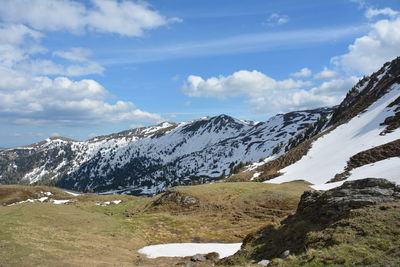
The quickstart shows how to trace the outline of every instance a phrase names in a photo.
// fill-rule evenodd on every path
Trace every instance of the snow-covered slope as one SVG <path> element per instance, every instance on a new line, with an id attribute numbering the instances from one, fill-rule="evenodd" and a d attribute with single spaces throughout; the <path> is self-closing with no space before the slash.
<path id="1" fill-rule="evenodd" d="M 341 125 L 334 130 L 315 141 L 307 154 L 297 162 L 281 170 L 283 175 L 270 181 L 279 183 L 299 179 L 306 180 L 314 184 L 325 183 L 339 173 L 343 172 L 350 157 L 362 151 L 396 140 L 400 138 L 400 129 L 387 134 L 380 135 L 385 130 L 386 126 L 382 124 L 386 118 L 394 115 L 394 107 L 387 106 L 400 96 L 400 84 L 391 85 L 390 92 L 385 95 L 371 106 L 364 112 L 352 119 L 347 123 Z M 398 170 L 400 173 L 400 164 Z"/>
<path id="2" fill-rule="evenodd" d="M 257 161 L 274 153 L 279 154 L 288 140 L 323 116 L 331 113 L 332 109 L 325 108 L 278 115 L 263 123 L 256 123 L 249 121 L 241 121 L 225 115 L 204 118 L 178 124 L 166 122 L 152 127 L 143 127 L 105 136 L 101 136 L 82 142 L 60 138 L 52 138 L 30 146 L 6 149 L 0 152 L 0 183 L 17 183 L 21 182 L 36 183 L 55 183 L 59 186 L 77 191 L 92 189 L 99 191 L 116 191 L 137 194 L 153 194 L 163 191 L 166 187 L 177 184 L 188 184 L 195 181 L 207 182 L 229 174 L 232 167 L 243 161 Z"/>
<path id="3" fill-rule="evenodd" d="M 400 155 L 398 148 L 390 153 L 384 151 L 384 145 L 400 139 L 399 117 L 400 113 L 400 57 L 389 63 L 385 64 L 383 68 L 376 73 L 364 79 L 352 89 L 337 111 L 333 115 L 330 123 L 331 127 L 311 144 L 311 148 L 298 161 L 279 170 L 282 175 L 267 182 L 280 183 L 300 179 L 308 181 L 316 185 L 315 188 L 329 188 L 334 185 L 323 185 L 327 183 L 347 179 L 357 179 L 371 177 L 387 178 L 399 182 L 397 178 L 400 171 L 400 164 L 394 166 L 392 162 L 397 162 Z M 353 156 L 368 151 L 368 158 L 358 157 L 360 162 L 365 161 L 364 165 L 357 163 L 357 168 L 353 168 L 354 162 Z M 382 155 L 386 155 L 387 160 L 382 160 Z"/>

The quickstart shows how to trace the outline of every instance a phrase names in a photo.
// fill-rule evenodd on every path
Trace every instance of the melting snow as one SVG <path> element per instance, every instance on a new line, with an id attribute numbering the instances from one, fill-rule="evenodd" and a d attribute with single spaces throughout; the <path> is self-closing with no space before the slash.
<path id="1" fill-rule="evenodd" d="M 66 192 L 66 193 L 71 195 L 74 196 L 79 196 L 83 194 L 81 194 L 72 192 L 65 190 L 63 191 Z"/>
<path id="2" fill-rule="evenodd" d="M 220 256 L 222 258 L 230 256 L 237 252 L 241 248 L 241 243 L 172 243 L 168 244 L 163 244 L 157 245 L 147 246 L 143 248 L 138 251 L 139 253 L 144 254 L 149 258 L 166 257 L 181 257 L 192 256 L 196 254 L 206 254 L 212 252 L 217 252 Z"/>
<path id="3" fill-rule="evenodd" d="M 397 183 L 400 184 L 400 157 L 394 157 L 363 166 L 353 169 L 350 173 L 350 177 L 346 181 L 355 180 L 366 178 L 384 178 Z M 341 181 L 340 182 L 321 184 L 310 186 L 316 190 L 328 190 L 342 185 L 345 181 Z"/>
<path id="4" fill-rule="evenodd" d="M 72 202 L 74 202 L 74 200 L 55 200 L 53 199 L 49 201 L 54 204 L 64 204 Z"/>
<path id="5" fill-rule="evenodd" d="M 333 178 L 335 174 L 343 172 L 349 158 L 357 153 L 392 141 L 400 138 L 400 129 L 383 136 L 379 134 L 386 128 L 380 125 L 386 118 L 394 114 L 393 110 L 386 107 L 399 96 L 400 90 L 400 85 L 396 84 L 392 86 L 391 91 L 384 96 L 369 107 L 367 111 L 350 120 L 349 122 L 338 127 L 334 130 L 315 141 L 308 153 L 295 163 L 281 170 L 284 174 L 277 178 L 267 181 L 273 183 L 279 183 L 302 179 L 310 182 L 314 184 L 322 184 Z M 400 164 L 393 168 L 400 174 Z M 382 175 L 377 176 L 382 177 Z"/>
<path id="6" fill-rule="evenodd" d="M 250 180 L 251 180 L 251 181 L 260 176 L 261 172 L 257 172 L 256 173 L 255 172 Z"/>
<path id="7" fill-rule="evenodd" d="M 96 203 L 96 206 L 107 206 L 113 204 L 117 205 L 121 203 L 123 201 L 121 200 L 112 200 L 114 201 L 109 201 L 98 203 Z"/>

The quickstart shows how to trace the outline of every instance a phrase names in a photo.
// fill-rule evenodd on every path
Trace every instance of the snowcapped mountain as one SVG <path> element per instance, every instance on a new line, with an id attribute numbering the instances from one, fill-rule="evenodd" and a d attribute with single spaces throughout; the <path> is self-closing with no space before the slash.
<path id="1" fill-rule="evenodd" d="M 257 161 L 268 156 L 283 154 L 283 148 L 291 138 L 307 128 L 322 117 L 329 116 L 332 112 L 331 107 L 313 110 L 279 114 L 265 122 L 257 123 L 250 121 L 241 121 L 225 115 L 204 118 L 182 123 L 165 122 L 155 126 L 133 129 L 114 134 L 96 137 L 86 141 L 76 141 L 60 137 L 47 139 L 41 142 L 28 146 L 11 148 L 0 151 L 0 183 L 40 183 L 55 184 L 61 187 L 81 191 L 92 189 L 98 192 L 114 191 L 135 194 L 153 194 L 163 191 L 170 186 L 178 184 L 189 184 L 193 182 L 206 182 L 220 178 L 230 174 L 233 168 L 242 162 Z"/>
<path id="2" fill-rule="evenodd" d="M 51 138 L 29 146 L 0 149 L 0 183 L 53 184 L 65 188 L 80 191 L 93 190 L 97 192 L 115 192 L 139 195 L 152 195 L 163 191 L 168 187 L 179 184 L 204 183 L 234 174 L 246 162 L 253 163 L 246 167 L 246 171 L 230 178 L 245 177 L 250 180 L 267 180 L 278 183 L 293 180 L 304 179 L 322 187 L 328 187 L 324 183 L 328 181 L 339 183 L 344 180 L 366 175 L 370 173 L 375 176 L 381 172 L 383 178 L 399 179 L 400 133 L 400 58 L 384 65 L 379 71 L 363 79 L 351 89 L 341 104 L 336 107 L 286 113 L 277 115 L 264 122 L 243 121 L 224 115 L 213 117 L 206 117 L 183 123 L 164 122 L 158 125 L 133 129 L 113 134 L 96 137 L 86 141 L 77 141 L 61 137 Z"/>
<path id="3" fill-rule="evenodd" d="M 258 180 L 267 180 L 274 183 L 279 183 L 301 179 L 314 183 L 316 189 L 325 189 L 341 185 L 343 181 L 371 177 L 386 178 L 400 183 L 400 57 L 391 62 L 387 63 L 377 72 L 368 77 L 363 78 L 357 85 L 353 87 L 326 123 L 326 130 L 310 140 L 304 142 L 280 157 L 264 164 L 256 169 Z"/>

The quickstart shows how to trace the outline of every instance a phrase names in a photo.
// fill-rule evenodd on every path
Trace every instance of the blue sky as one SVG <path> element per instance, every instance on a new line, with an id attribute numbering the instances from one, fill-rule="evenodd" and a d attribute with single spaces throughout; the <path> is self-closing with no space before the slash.
<path id="1" fill-rule="evenodd" d="M 2 0 L 0 7 L 0 146 L 25 145 L 51 136 L 62 135 L 81 140 L 134 127 L 154 124 L 166 120 L 180 122 L 208 115 L 228 114 L 237 118 L 264 121 L 276 113 L 334 105 L 338 103 L 359 78 L 376 70 L 385 62 L 400 55 L 400 2 L 396 0 L 331 0 L 327 1 L 291 0 L 274 1 L 258 0 L 239 1 L 233 0 L 150 0 L 146 1 L 114 0 Z"/>

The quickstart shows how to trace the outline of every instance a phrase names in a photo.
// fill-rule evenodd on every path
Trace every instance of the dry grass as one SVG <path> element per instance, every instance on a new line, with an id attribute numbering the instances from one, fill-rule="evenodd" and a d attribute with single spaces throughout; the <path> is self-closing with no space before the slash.
<path id="1" fill-rule="evenodd" d="M 152 207 L 152 202 L 157 198 L 141 198 L 130 196 L 109 195 L 105 196 L 87 194 L 78 197 L 76 202 L 65 205 L 56 205 L 48 203 L 27 203 L 8 207 L 0 205 L 0 266 L 149 266 L 184 266 L 187 259 L 170 258 L 148 259 L 137 253 L 138 249 L 146 245 L 159 243 L 201 241 L 238 242 L 248 233 L 264 225 L 272 224 L 295 210 L 299 197 L 308 187 L 303 181 L 279 185 L 252 183 L 220 183 L 196 186 L 180 187 L 176 189 L 199 200 L 196 206 L 190 207 L 169 204 Z M 42 187 L 0 186 L 0 200 L 6 203 L 16 200 L 20 201 L 41 191 L 45 192 L 49 191 L 63 199 L 72 197 L 55 188 Z M 121 199 L 121 204 L 102 207 L 94 205 L 100 202 Z"/>
<path id="2" fill-rule="evenodd" d="M 36 199 L 43 196 L 43 192 L 49 192 L 53 193 L 52 198 L 57 199 L 76 199 L 71 195 L 64 192 L 64 191 L 57 188 L 44 186 L 31 186 L 9 185 L 2 185 L 0 188 L 0 206 L 3 205 L 3 206 L 22 201 L 29 199 Z"/>

